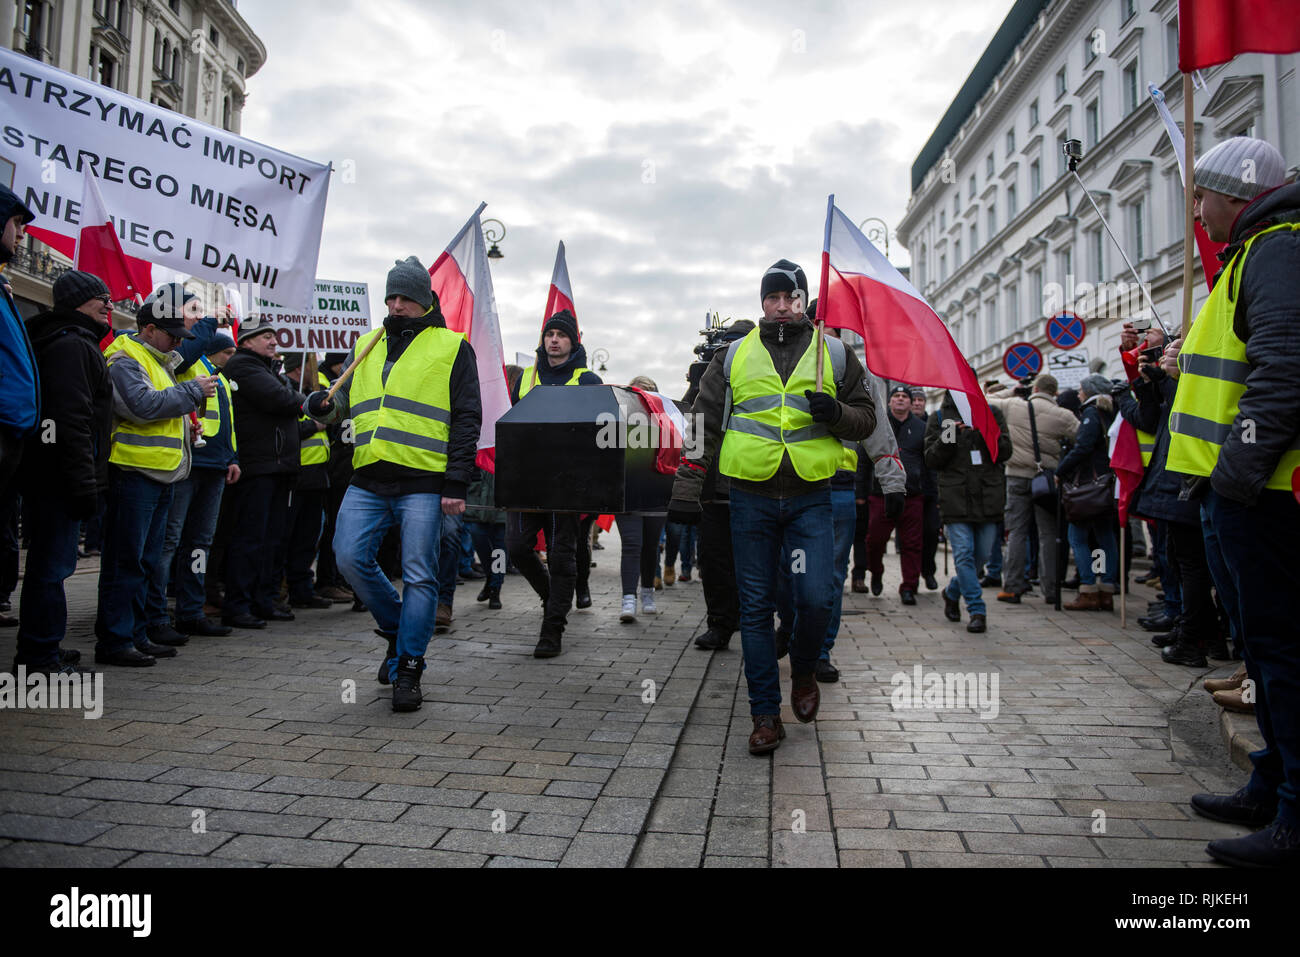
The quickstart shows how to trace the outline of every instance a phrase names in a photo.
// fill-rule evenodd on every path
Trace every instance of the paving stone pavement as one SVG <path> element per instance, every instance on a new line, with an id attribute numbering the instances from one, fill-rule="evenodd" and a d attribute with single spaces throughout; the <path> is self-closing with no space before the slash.
<path id="1" fill-rule="evenodd" d="M 107 867 L 419 866 L 423 867 L 1205 866 L 1204 842 L 1245 831 L 1194 817 L 1186 801 L 1197 790 L 1233 790 L 1244 780 L 1219 737 L 1216 707 L 1199 688 L 1200 672 L 1163 664 L 1136 626 L 1121 632 L 1118 615 L 1054 613 L 1035 600 L 1009 607 L 990 600 L 990 631 L 978 637 L 943 619 L 939 594 L 925 591 L 914 608 L 899 604 L 893 555 L 881 598 L 850 594 L 835 653 L 842 681 L 824 686 L 818 722 L 799 725 L 786 709 L 787 738 L 771 758 L 748 755 L 749 712 L 737 634 L 729 651 L 706 654 L 690 645 L 705 613 L 699 583 L 680 583 L 657 594 L 661 614 L 619 624 L 618 540 L 610 534 L 592 572 L 593 609 L 572 614 L 559 659 L 531 658 L 541 615 L 522 577 L 508 577 L 499 613 L 475 602 L 477 581 L 458 589 L 454 631 L 431 641 L 421 711 L 395 715 L 374 674 L 382 648 L 371 619 L 344 606 L 298 612 L 297 621 L 219 639 L 197 639 L 152 669 L 104 669 L 105 706 L 98 721 L 72 711 L 0 710 L 0 866 Z M 998 676 L 998 714 L 971 708 L 894 708 L 892 680 L 919 665 L 925 674 L 972 673 Z M 96 567 L 85 561 L 70 583 L 69 647 L 92 657 Z M 0 662 L 13 660 L 14 631 L 0 632 Z M 1130 599 L 1131 620 L 1149 596 Z"/>

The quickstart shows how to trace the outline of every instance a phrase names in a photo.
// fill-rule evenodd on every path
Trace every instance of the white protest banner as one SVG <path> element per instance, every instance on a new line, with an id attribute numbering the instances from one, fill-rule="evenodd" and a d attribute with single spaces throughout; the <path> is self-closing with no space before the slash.
<path id="1" fill-rule="evenodd" d="M 1084 378 L 1089 375 L 1089 356 L 1086 348 L 1077 348 L 1069 351 L 1059 351 L 1050 353 L 1047 358 L 1047 366 L 1044 371 L 1057 379 L 1059 388 L 1063 390 L 1073 390 L 1078 388 Z"/>
<path id="2" fill-rule="evenodd" d="M 369 331 L 371 321 L 368 286 L 365 282 L 345 282 L 317 280 L 312 309 L 308 311 L 284 309 L 264 299 L 257 299 L 250 310 L 250 318 L 269 321 L 277 331 L 277 340 L 280 351 L 291 353 L 318 352 L 348 352 L 360 336 Z"/>
<path id="3" fill-rule="evenodd" d="M 208 281 L 260 286 L 261 296 L 299 310 L 311 305 L 329 180 L 329 166 L 306 161 L 112 90 L 0 47 L 0 158 L 15 165 L 13 189 L 37 217 L 32 225 L 64 237 L 77 235 L 84 174 L 95 174 L 126 254 Z"/>

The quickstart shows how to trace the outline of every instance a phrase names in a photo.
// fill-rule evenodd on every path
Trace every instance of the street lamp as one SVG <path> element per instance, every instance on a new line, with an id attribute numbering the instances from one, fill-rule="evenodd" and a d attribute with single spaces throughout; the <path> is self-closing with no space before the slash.
<path id="1" fill-rule="evenodd" d="M 591 354 L 592 364 L 598 364 L 598 368 L 594 369 L 597 373 L 602 374 L 608 373 L 606 364 L 611 358 L 610 353 L 603 348 L 595 349 Z"/>
<path id="2" fill-rule="evenodd" d="M 500 250 L 497 243 L 505 238 L 506 232 L 504 225 L 497 219 L 489 219 L 482 222 L 483 233 L 487 241 L 492 244 L 487 253 L 487 258 L 497 260 L 504 258 L 504 254 Z"/>
<path id="3" fill-rule="evenodd" d="M 885 257 L 889 259 L 889 249 L 890 231 L 887 223 L 879 217 L 870 217 L 858 224 L 858 228 L 863 231 L 869 241 L 875 243 L 883 241 Z M 869 230 L 865 228 L 868 224 L 880 224 L 877 226 L 873 225 Z"/>

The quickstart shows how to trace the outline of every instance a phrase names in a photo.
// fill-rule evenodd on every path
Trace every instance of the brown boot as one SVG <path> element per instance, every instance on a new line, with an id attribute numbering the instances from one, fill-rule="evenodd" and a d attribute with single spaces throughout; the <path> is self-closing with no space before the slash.
<path id="1" fill-rule="evenodd" d="M 448 630 L 453 620 L 452 608 L 444 604 L 439 604 L 436 612 L 435 631 L 438 633 L 442 633 Z"/>
<path id="2" fill-rule="evenodd" d="M 1079 595 L 1075 601 L 1062 606 L 1064 610 L 1093 611 L 1100 610 L 1101 606 L 1100 594 L 1093 585 L 1091 590 L 1086 590 L 1090 586 L 1081 586 Z"/>
<path id="3" fill-rule="evenodd" d="M 1216 704 L 1228 711 L 1245 714 L 1255 715 L 1255 704 L 1243 701 L 1243 692 L 1241 687 L 1236 689 L 1216 692 L 1212 696 Z"/>
<path id="4" fill-rule="evenodd" d="M 1106 586 L 1102 585 L 1098 593 L 1099 605 L 1099 610 L 1107 612 L 1114 612 L 1114 607 L 1113 600 L 1114 596 L 1114 592 L 1110 591 Z"/>
<path id="5" fill-rule="evenodd" d="M 674 566 L 669 565 L 664 567 L 664 571 L 662 577 L 663 584 L 665 587 L 674 585 L 676 579 L 676 575 Z"/>
<path id="6" fill-rule="evenodd" d="M 748 747 L 751 754 L 762 754 L 775 750 L 785 735 L 781 719 L 778 715 L 755 715 L 753 719 L 754 729 L 749 739 Z"/>
<path id="7" fill-rule="evenodd" d="M 791 706 L 797 720 L 802 723 L 809 723 L 815 720 L 819 708 L 820 694 L 814 671 L 804 675 L 792 675 Z"/>
<path id="8" fill-rule="evenodd" d="M 1229 678 L 1212 678 L 1204 680 L 1204 689 L 1213 694 L 1218 692 L 1238 690 L 1242 685 L 1248 675 L 1244 663 Z"/>

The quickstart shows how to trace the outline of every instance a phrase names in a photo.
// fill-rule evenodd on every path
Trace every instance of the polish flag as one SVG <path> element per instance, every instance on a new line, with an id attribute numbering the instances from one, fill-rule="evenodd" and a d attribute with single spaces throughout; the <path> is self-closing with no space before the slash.
<path id="1" fill-rule="evenodd" d="M 576 320 L 577 314 L 566 262 L 564 242 L 560 241 L 558 245 L 557 254 L 543 319 L 543 326 L 550 317 L 561 311 L 567 310 L 573 314 Z"/>
<path id="2" fill-rule="evenodd" d="M 1117 415 L 1109 431 L 1109 445 L 1110 465 L 1116 476 L 1119 520 L 1121 525 L 1128 522 L 1128 509 L 1134 494 L 1142 483 L 1144 471 L 1136 428 L 1121 415 Z"/>
<path id="3" fill-rule="evenodd" d="M 72 237 L 42 229 L 27 229 L 35 238 L 71 259 L 76 269 L 92 274 L 104 281 L 114 301 L 134 299 L 140 301 L 152 291 L 151 278 L 152 266 L 149 262 L 126 255 L 107 210 L 95 176 L 89 172 L 84 175 L 78 232 Z"/>
<path id="4" fill-rule="evenodd" d="M 1300 18 L 1297 14 L 1295 0 L 1179 0 L 1179 70 L 1186 73 L 1227 62 L 1242 53 L 1285 54 L 1300 51 Z"/>
<path id="5" fill-rule="evenodd" d="M 867 368 L 878 377 L 896 382 L 949 390 L 965 424 L 978 430 L 984 438 L 992 461 L 996 461 L 1000 432 L 976 376 L 958 348 L 944 322 L 913 287 L 834 204 L 834 196 L 829 197 L 817 315 L 829 327 L 853 330 L 863 338 Z"/>
<path id="6" fill-rule="evenodd" d="M 686 426 L 685 416 L 670 398 L 659 393 L 646 391 L 636 387 L 628 387 L 640 397 L 658 435 L 658 441 L 655 464 L 656 470 L 662 474 L 675 475 L 682 461 Z"/>
<path id="7" fill-rule="evenodd" d="M 511 408 L 505 373 L 502 340 L 480 219 L 483 202 L 430 269 L 432 289 L 437 296 L 448 329 L 465 335 L 476 356 L 482 407 L 482 420 L 476 464 L 485 471 L 494 472 L 495 426 L 498 419 Z"/>

